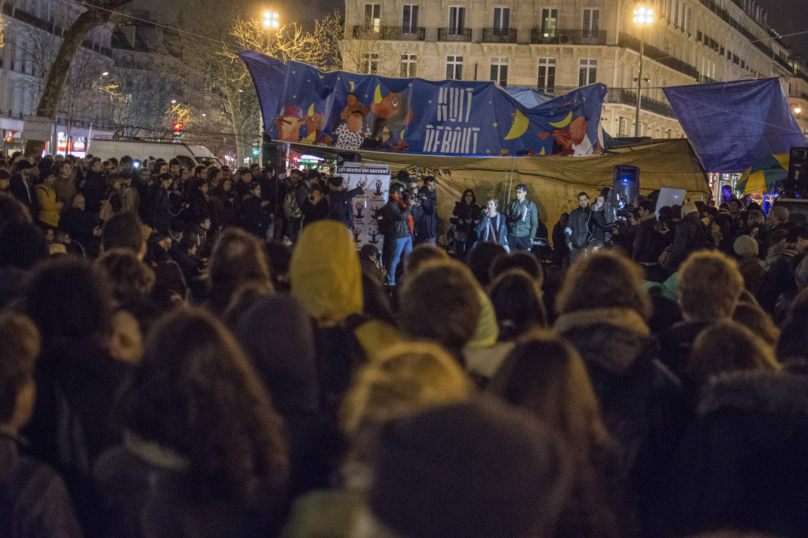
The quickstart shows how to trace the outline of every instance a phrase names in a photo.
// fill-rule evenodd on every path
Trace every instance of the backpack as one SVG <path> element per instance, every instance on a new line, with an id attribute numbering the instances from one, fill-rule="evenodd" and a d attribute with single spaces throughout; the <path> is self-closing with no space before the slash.
<path id="1" fill-rule="evenodd" d="M 291 192 L 286 194 L 284 200 L 283 204 L 283 208 L 284 214 L 286 218 L 295 219 L 302 217 L 302 211 L 297 201 L 296 196 L 296 191 Z"/>

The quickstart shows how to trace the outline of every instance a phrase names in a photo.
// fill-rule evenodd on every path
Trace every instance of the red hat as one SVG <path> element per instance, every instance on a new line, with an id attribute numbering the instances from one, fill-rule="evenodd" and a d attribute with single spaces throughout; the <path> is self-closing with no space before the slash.
<path id="1" fill-rule="evenodd" d="M 299 119 L 303 119 L 303 114 L 302 110 L 298 107 L 294 105 L 285 105 L 279 117 L 291 117 Z"/>

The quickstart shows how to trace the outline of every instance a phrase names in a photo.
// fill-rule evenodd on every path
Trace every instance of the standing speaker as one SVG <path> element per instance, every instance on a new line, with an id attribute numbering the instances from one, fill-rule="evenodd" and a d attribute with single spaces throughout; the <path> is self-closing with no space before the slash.
<path id="1" fill-rule="evenodd" d="M 286 169 L 284 145 L 276 142 L 272 140 L 269 134 L 264 133 L 262 137 L 262 145 L 261 152 L 262 160 L 261 165 L 263 169 L 274 171 L 269 174 L 271 175 L 277 169 Z"/>
<path id="2" fill-rule="evenodd" d="M 634 207 L 639 194 L 640 183 L 639 178 L 641 170 L 637 167 L 620 165 L 622 166 L 615 166 L 613 184 L 607 203 L 607 213 L 606 217 L 609 222 L 615 222 L 620 218 L 627 219 Z"/>
<path id="3" fill-rule="evenodd" d="M 787 194 L 799 194 L 805 196 L 808 192 L 808 147 L 793 147 L 790 151 L 789 171 L 787 179 L 784 185 L 784 188 Z"/>

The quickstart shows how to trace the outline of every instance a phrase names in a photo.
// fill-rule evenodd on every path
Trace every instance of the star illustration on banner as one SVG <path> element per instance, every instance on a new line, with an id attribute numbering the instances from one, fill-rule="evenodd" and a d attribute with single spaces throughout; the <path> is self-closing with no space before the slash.
<path id="1" fill-rule="evenodd" d="M 494 126 L 495 128 L 499 126 L 498 125 L 496 122 L 493 124 L 493 128 Z"/>
<path id="2" fill-rule="evenodd" d="M 292 74 L 296 74 L 296 72 L 294 71 L 292 71 Z"/>
<path id="3" fill-rule="evenodd" d="M 309 80 L 308 78 L 307 82 L 311 82 L 310 78 Z"/>
<path id="4" fill-rule="evenodd" d="M 432 102 L 432 100 L 429 100 L 428 103 L 431 104 Z"/>
<path id="5" fill-rule="evenodd" d="M 487 149 L 487 153 L 490 153 L 490 148 L 488 151 Z"/>
<path id="6" fill-rule="evenodd" d="M 293 95 L 293 99 L 297 98 L 296 97 L 296 95 Z"/>

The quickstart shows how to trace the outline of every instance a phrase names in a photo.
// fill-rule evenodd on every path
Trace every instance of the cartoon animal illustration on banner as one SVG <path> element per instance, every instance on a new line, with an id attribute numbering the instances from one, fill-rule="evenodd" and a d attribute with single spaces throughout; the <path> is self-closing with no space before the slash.
<path id="1" fill-rule="evenodd" d="M 406 149 L 410 146 L 402 140 L 403 128 L 411 123 L 413 116 L 413 111 L 410 107 L 409 101 L 403 93 L 390 92 L 382 99 L 381 92 L 381 86 L 377 85 L 375 92 L 374 102 L 370 105 L 370 109 L 376 117 L 371 130 L 370 137 L 383 147 L 388 146 L 392 149 Z"/>
<path id="2" fill-rule="evenodd" d="M 291 142 L 300 142 L 300 129 L 305 123 L 302 110 L 298 107 L 294 105 L 285 105 L 280 115 L 275 119 L 274 123 L 278 131 L 278 139 L 282 141 Z"/>

